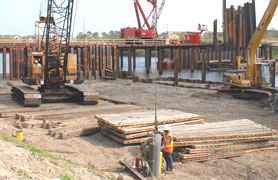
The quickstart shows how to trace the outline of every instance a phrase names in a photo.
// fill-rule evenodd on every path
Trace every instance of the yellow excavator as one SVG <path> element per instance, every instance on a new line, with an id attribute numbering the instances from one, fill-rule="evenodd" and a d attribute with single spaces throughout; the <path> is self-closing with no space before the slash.
<path id="1" fill-rule="evenodd" d="M 270 72 L 270 65 L 268 61 L 259 60 L 256 56 L 258 47 L 273 17 L 278 5 L 278 0 L 270 0 L 269 4 L 261 20 L 248 45 L 246 57 L 246 67 L 242 66 L 241 62 L 243 58 L 239 56 L 237 59 L 238 70 L 224 73 L 224 83 L 230 87 L 224 90 L 230 93 L 235 96 L 249 98 L 259 99 L 267 97 L 272 97 L 278 92 L 278 88 L 271 87 Z"/>

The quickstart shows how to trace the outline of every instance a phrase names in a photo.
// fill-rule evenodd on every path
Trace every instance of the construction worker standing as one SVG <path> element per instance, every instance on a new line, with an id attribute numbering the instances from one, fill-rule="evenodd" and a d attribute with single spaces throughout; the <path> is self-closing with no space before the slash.
<path id="1" fill-rule="evenodd" d="M 161 147 L 163 154 L 163 156 L 166 161 L 167 166 L 166 170 L 168 171 L 172 171 L 173 169 L 173 137 L 170 132 L 170 128 L 169 125 L 164 125 L 163 130 L 165 134 L 164 135 L 162 143 L 162 147 Z"/>

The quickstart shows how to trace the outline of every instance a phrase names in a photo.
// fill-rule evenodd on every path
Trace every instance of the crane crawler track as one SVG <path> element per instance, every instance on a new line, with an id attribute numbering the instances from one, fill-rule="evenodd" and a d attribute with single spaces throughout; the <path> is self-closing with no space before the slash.
<path id="1" fill-rule="evenodd" d="M 99 93 L 97 91 L 84 88 L 84 87 L 76 85 L 66 85 L 66 87 L 71 93 L 72 91 L 72 98 L 79 103 L 85 105 L 94 105 L 98 104 L 99 98 Z"/>
<path id="2" fill-rule="evenodd" d="M 27 86 L 13 86 L 11 92 L 12 99 L 13 99 L 19 103 L 20 104 L 26 107 L 36 107 L 40 106 L 41 102 L 41 96 L 40 92 L 36 90 L 31 87 Z"/>

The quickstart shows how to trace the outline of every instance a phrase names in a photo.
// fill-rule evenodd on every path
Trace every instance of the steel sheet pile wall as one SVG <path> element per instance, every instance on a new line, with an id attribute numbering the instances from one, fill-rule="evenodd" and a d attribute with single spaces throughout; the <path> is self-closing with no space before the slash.
<path id="1" fill-rule="evenodd" d="M 224 45 L 227 50 L 236 50 L 238 55 L 239 50 L 244 50 L 246 49 L 251 38 L 256 29 L 256 17 L 255 4 L 255 0 L 252 0 L 252 3 L 246 2 L 248 3 L 244 3 L 244 6 L 238 6 L 237 8 L 233 6 L 229 6 L 231 7 L 229 8 L 226 7 L 226 0 L 223 0 L 223 33 Z"/>
<path id="2" fill-rule="evenodd" d="M 77 70 L 78 76 L 85 79 L 100 78 L 104 78 L 105 69 L 109 69 L 115 72 L 119 72 L 119 67 L 117 62 L 118 55 L 118 51 L 116 46 L 108 45 L 90 45 L 86 46 L 71 46 L 71 53 L 75 53 L 77 65 Z M 0 79 L 20 79 L 27 72 L 26 69 L 28 61 L 26 60 L 28 59 L 27 54 L 31 52 L 36 52 L 38 48 L 35 46 L 31 47 L 25 46 L 18 46 L 12 47 L 8 46 L 2 47 L 0 45 L 0 52 L 2 55 L 0 61 L 2 69 L 0 75 Z"/>

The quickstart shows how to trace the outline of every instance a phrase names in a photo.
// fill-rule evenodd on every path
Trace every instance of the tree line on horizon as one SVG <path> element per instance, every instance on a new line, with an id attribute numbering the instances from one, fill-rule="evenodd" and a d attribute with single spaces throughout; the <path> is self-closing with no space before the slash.
<path id="1" fill-rule="evenodd" d="M 93 32 L 89 31 L 85 34 L 81 32 L 76 36 L 76 39 L 120 39 L 121 37 L 121 33 L 120 31 L 116 31 L 104 32 L 98 33 L 100 32 Z M 274 29 L 270 29 L 272 30 L 267 30 L 265 34 L 263 39 L 266 40 L 274 40 L 278 41 L 278 30 Z M 212 41 L 213 39 L 213 32 L 207 31 L 209 32 L 204 32 L 201 37 L 202 40 L 207 41 Z M 218 39 L 221 40 L 223 39 L 223 32 L 218 32 L 217 35 Z M 164 32 L 159 34 L 159 38 L 162 39 L 164 38 L 167 33 L 168 32 Z M 179 38 L 182 39 L 183 34 L 177 34 L 181 37 Z"/>
<path id="2" fill-rule="evenodd" d="M 120 39 L 121 37 L 121 32 L 119 31 L 109 31 L 108 33 L 106 32 L 94 32 L 88 31 L 85 33 L 79 32 L 75 38 L 78 39 Z M 267 30 L 264 36 L 264 40 L 267 40 L 278 41 L 278 30 L 274 29 L 270 29 L 272 30 Z M 205 41 L 212 41 L 213 39 L 213 32 L 207 31 L 209 32 L 204 32 L 201 37 L 202 40 Z M 0 35 L 0 39 L 13 39 L 16 37 L 20 37 L 17 35 Z M 36 39 L 36 36 L 34 35 L 26 35 L 28 36 L 23 36 L 19 38 L 26 39 Z M 168 32 L 164 32 L 159 34 L 159 38 L 161 39 L 165 38 L 165 36 L 167 33 Z M 223 34 L 222 32 L 218 32 L 218 39 L 221 40 L 223 39 Z M 182 38 L 183 34 L 177 34 L 181 37 L 179 38 Z"/>

